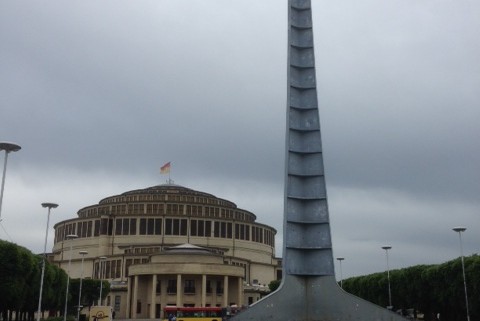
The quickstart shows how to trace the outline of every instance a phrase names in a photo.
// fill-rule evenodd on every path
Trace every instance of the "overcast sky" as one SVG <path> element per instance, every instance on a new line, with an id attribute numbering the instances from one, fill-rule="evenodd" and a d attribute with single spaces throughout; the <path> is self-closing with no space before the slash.
<path id="1" fill-rule="evenodd" d="M 52 211 L 47 251 L 53 247 L 53 224 L 76 216 L 78 210 L 112 195 L 165 183 L 167 177 L 159 174 L 159 167 L 171 160 L 171 177 L 177 184 L 225 198 L 256 214 L 259 222 L 277 228 L 277 254 L 282 255 L 282 241 L 287 52 L 287 1 L 269 0 L 35 1 L 1 0 L 0 5 L 0 140 L 21 144 L 23 150 L 9 154 L 0 233 L 0 239 L 12 241 L 35 252 L 43 252 L 47 212 L 40 204 L 51 201 L 61 205 Z M 452 226 L 467 226 L 463 239 L 465 256 L 480 252 L 480 1 L 468 0 L 313 0 L 314 25 L 318 94 L 334 255 L 345 257 L 342 267 L 344 277 L 383 271 L 387 268 L 382 245 L 392 245 L 388 260 L 392 269 L 421 264 L 438 264 L 460 256 L 459 235 L 452 231 Z M 3 169 L 4 153 L 0 157 Z"/>

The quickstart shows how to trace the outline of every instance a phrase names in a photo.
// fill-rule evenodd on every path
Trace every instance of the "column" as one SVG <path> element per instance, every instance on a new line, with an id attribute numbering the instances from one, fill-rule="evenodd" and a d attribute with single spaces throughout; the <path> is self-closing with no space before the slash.
<path id="1" fill-rule="evenodd" d="M 202 278 L 201 293 L 201 306 L 204 307 L 206 306 L 206 294 L 207 276 L 204 274 L 202 274 Z"/>
<path id="2" fill-rule="evenodd" d="M 243 304 L 243 280 L 240 276 L 238 279 L 238 295 L 237 306 L 240 308 Z"/>
<path id="3" fill-rule="evenodd" d="M 126 303 L 127 301 L 126 312 L 126 317 L 127 319 L 130 318 L 131 304 L 131 277 L 127 277 L 127 298 Z"/>
<path id="4" fill-rule="evenodd" d="M 227 275 L 225 275 L 224 278 L 224 285 L 223 302 L 223 307 L 227 307 L 228 305 L 228 284 L 229 280 Z"/>
<path id="5" fill-rule="evenodd" d="M 181 274 L 177 274 L 177 293 L 176 306 L 179 307 L 183 306 L 182 297 L 183 292 L 182 289 L 182 276 Z"/>
<path id="6" fill-rule="evenodd" d="M 134 279 L 133 290 L 132 309 L 131 313 L 132 319 L 137 319 L 137 308 L 138 290 L 138 282 L 139 276 L 135 274 Z"/>
<path id="7" fill-rule="evenodd" d="M 156 298 L 156 293 L 157 275 L 153 273 L 152 278 L 151 299 L 150 306 L 150 318 L 153 319 L 155 318 L 155 314 Z"/>

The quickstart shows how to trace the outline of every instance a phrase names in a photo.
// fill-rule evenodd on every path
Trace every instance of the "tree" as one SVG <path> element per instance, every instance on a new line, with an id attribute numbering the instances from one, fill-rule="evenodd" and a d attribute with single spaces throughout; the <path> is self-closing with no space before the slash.
<path id="1" fill-rule="evenodd" d="M 100 280 L 84 279 L 82 282 L 82 293 L 81 306 L 91 306 L 96 305 L 99 298 Z M 78 297 L 79 291 L 80 279 L 71 279 L 70 284 L 69 293 L 71 293 L 70 303 L 69 306 L 76 307 L 78 304 Z M 103 282 L 102 289 L 102 297 L 104 300 L 110 291 L 110 283 L 106 281 L 101 281 Z"/>
<path id="2" fill-rule="evenodd" d="M 35 274 L 35 261 L 30 251 L 22 247 L 20 247 L 12 243 L 4 241 L 0 241 L 0 310 L 6 319 L 10 319 L 10 316 L 7 316 L 7 311 L 20 311 L 24 309 L 25 304 L 31 285 L 29 281 L 32 275 Z"/>
<path id="3" fill-rule="evenodd" d="M 280 285 L 281 284 L 281 280 L 272 280 L 269 284 L 268 286 L 271 292 L 275 291 Z"/>
<path id="4" fill-rule="evenodd" d="M 16 312 L 17 320 L 26 319 L 33 320 L 34 313 L 38 304 L 40 279 L 41 273 L 42 257 L 34 254 L 25 248 L 9 242 L 4 241 L 0 241 L 0 313 L 2 313 L 4 320 L 11 320 L 13 312 Z M 55 310 L 59 310 L 63 305 L 64 296 L 58 294 L 65 293 L 67 276 L 65 272 L 59 268 L 45 261 L 45 273 L 42 300 L 42 309 Z"/>
<path id="5" fill-rule="evenodd" d="M 396 308 L 412 308 L 425 314 L 425 320 L 433 320 L 438 312 L 443 320 L 457 321 L 464 320 L 466 315 L 464 288 L 461 259 L 457 259 L 438 265 L 421 265 L 390 271 L 390 276 L 392 300 Z M 381 306 L 387 305 L 388 299 L 388 281 L 385 273 L 376 273 L 374 274 L 350 278 L 343 281 L 344 290 Z M 465 258 L 465 271 L 467 282 L 467 290 L 469 299 L 470 315 L 472 320 L 480 320 L 480 258 L 477 254 Z"/>

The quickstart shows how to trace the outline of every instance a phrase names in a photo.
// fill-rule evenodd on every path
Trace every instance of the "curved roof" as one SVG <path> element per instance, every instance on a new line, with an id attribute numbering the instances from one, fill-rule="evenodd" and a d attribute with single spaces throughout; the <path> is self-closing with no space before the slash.
<path id="1" fill-rule="evenodd" d="M 230 201 L 223 199 L 218 198 L 211 194 L 194 190 L 189 188 L 184 187 L 180 185 L 172 184 L 162 184 L 145 188 L 128 191 L 121 194 L 108 197 L 105 198 L 100 201 L 99 204 L 105 203 L 113 198 L 116 198 L 120 196 L 146 195 L 159 194 L 164 194 L 175 195 L 173 194 L 192 196 L 198 196 L 215 199 L 221 200 L 233 208 L 237 208 L 236 204 Z"/>
<path id="2" fill-rule="evenodd" d="M 109 196 L 100 200 L 98 204 L 94 204 L 84 207 L 76 212 L 79 217 L 86 216 L 87 211 L 94 209 L 98 209 L 98 214 L 108 214 L 105 210 L 106 206 L 118 204 L 123 205 L 137 203 L 185 203 L 193 205 L 208 206 L 217 206 L 241 212 L 245 214 L 245 220 L 252 222 L 256 221 L 256 215 L 249 211 L 237 207 L 235 203 L 225 199 L 219 198 L 211 194 L 191 189 L 180 185 L 172 184 L 162 184 L 145 188 L 128 191 L 121 194 Z"/>
<path id="3" fill-rule="evenodd" d="M 203 247 L 197 246 L 193 244 L 187 243 L 179 245 L 170 247 L 165 249 L 164 252 L 169 253 L 194 254 L 192 253 L 201 254 L 214 254 L 210 249 Z"/>
<path id="4" fill-rule="evenodd" d="M 207 197 L 211 197 L 215 198 L 215 196 L 204 192 L 196 191 L 192 189 L 180 185 L 174 184 L 160 184 L 162 185 L 157 185 L 141 189 L 133 190 L 125 192 L 119 195 L 126 195 L 149 194 L 158 194 L 158 193 L 162 194 L 166 192 L 169 193 L 179 193 L 193 195 L 201 195 Z"/>

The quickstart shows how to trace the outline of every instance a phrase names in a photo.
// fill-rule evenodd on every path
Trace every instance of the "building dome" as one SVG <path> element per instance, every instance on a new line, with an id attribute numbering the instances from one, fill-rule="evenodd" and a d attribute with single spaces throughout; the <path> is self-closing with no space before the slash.
<path id="1" fill-rule="evenodd" d="M 142 203 L 147 201 L 160 202 L 167 202 L 169 203 L 178 202 L 203 205 L 205 204 L 218 205 L 225 209 L 234 210 L 239 210 L 242 214 L 242 219 L 251 221 L 255 221 L 256 217 L 253 213 L 243 210 L 238 209 L 235 203 L 224 199 L 218 198 L 214 195 L 198 191 L 174 184 L 163 184 L 141 189 L 131 190 L 118 195 L 107 197 L 101 200 L 98 205 L 93 205 L 80 209 L 77 213 L 79 217 L 86 217 L 94 215 L 102 215 L 107 214 L 120 215 L 125 214 L 127 210 L 130 213 L 138 212 L 139 207 L 131 206 L 127 208 L 126 204 Z M 125 206 L 110 208 L 110 204 L 125 204 Z"/>
<path id="2" fill-rule="evenodd" d="M 55 224 L 55 237 L 53 251 L 53 261 L 65 270 L 72 256 L 70 276 L 76 278 L 82 274 L 81 262 L 85 262 L 85 278 L 106 279 L 114 286 L 105 303 L 114 307 L 118 318 L 160 318 L 161 308 L 167 305 L 208 306 L 222 306 L 252 304 L 266 292 L 252 292 L 243 285 L 256 282 L 267 284 L 281 276 L 281 261 L 275 257 L 275 228 L 259 223 L 256 215 L 246 210 L 238 208 L 235 203 L 204 192 L 173 184 L 164 184 L 129 191 L 103 198 L 96 204 L 85 206 L 78 211 L 76 217 Z M 65 237 L 73 233 L 79 237 L 72 240 Z M 89 252 L 83 258 L 79 251 Z"/>

